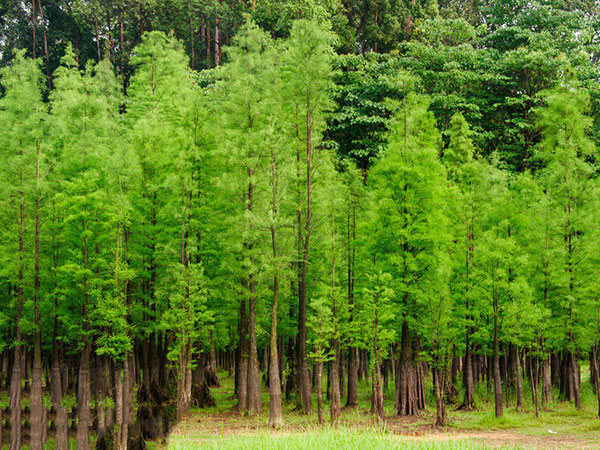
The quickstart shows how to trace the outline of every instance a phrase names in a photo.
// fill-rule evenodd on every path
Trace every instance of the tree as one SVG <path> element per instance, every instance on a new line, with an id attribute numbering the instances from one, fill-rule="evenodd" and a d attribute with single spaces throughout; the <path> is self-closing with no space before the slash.
<path id="1" fill-rule="evenodd" d="M 551 212 L 557 219 L 555 234 L 562 237 L 555 263 L 554 275 L 557 288 L 551 301 L 551 308 L 562 320 L 555 322 L 556 329 L 552 332 L 557 347 L 564 350 L 563 362 L 564 370 L 561 376 L 561 394 L 563 398 L 575 401 L 576 408 L 580 408 L 578 364 L 577 360 L 582 330 L 582 318 L 579 313 L 583 301 L 582 280 L 589 268 L 587 261 L 578 256 L 585 246 L 585 230 L 589 225 L 589 218 L 585 206 L 585 200 L 589 194 L 592 169 L 586 158 L 593 154 L 594 144 L 585 134 L 591 123 L 591 119 L 585 116 L 584 111 L 587 100 L 586 94 L 572 85 L 565 84 L 543 94 L 546 106 L 538 110 L 539 124 L 542 129 L 542 140 L 540 144 L 540 152 L 546 167 L 543 173 L 542 183 L 549 194 Z"/>
<path id="2" fill-rule="evenodd" d="M 224 81 L 221 87 L 223 93 L 227 95 L 228 101 L 224 106 L 222 122 L 230 137 L 231 147 L 226 149 L 231 161 L 232 177 L 236 194 L 242 201 L 236 212 L 240 222 L 244 223 L 244 228 L 236 230 L 238 234 L 237 240 L 242 240 L 241 263 L 241 281 L 248 304 L 248 314 L 247 323 L 242 319 L 240 341 L 241 361 L 240 384 L 247 378 L 247 390 L 244 386 L 238 391 L 240 407 L 249 414 L 259 413 L 262 408 L 260 398 L 260 381 L 256 329 L 256 303 L 257 291 L 256 280 L 258 263 L 256 259 L 258 240 L 256 218 L 257 214 L 255 210 L 262 199 L 257 198 L 257 192 L 266 181 L 267 173 L 272 172 L 266 164 L 264 141 L 270 137 L 274 121 L 270 108 L 272 91 L 271 86 L 276 75 L 273 45 L 266 35 L 249 20 L 228 52 L 230 60 L 224 68 Z M 246 299 L 240 303 L 244 315 L 246 310 Z M 246 348 L 246 326 L 248 334 L 248 348 Z M 271 193 L 276 196 L 275 188 L 271 185 Z M 277 209 L 276 198 L 272 207 Z M 247 374 L 243 369 L 247 365 Z"/>
<path id="3" fill-rule="evenodd" d="M 432 113 L 428 111 L 428 100 L 410 94 L 403 104 L 403 111 L 397 116 L 397 123 L 386 155 L 372 172 L 374 215 L 370 233 L 374 236 L 371 245 L 372 258 L 388 269 L 394 280 L 392 287 L 401 313 L 401 332 L 399 372 L 396 383 L 396 410 L 398 414 L 413 415 L 425 406 L 425 401 L 422 381 L 423 373 L 416 361 L 419 350 L 419 338 L 417 332 L 417 318 L 419 314 L 419 298 L 424 294 L 420 286 L 436 269 L 438 262 L 437 253 L 444 228 L 437 228 L 443 222 L 439 220 L 443 210 L 445 174 L 438 157 L 441 138 L 434 125 Z"/>
<path id="4" fill-rule="evenodd" d="M 389 273 L 376 272 L 369 275 L 368 282 L 369 287 L 365 287 L 362 297 L 356 309 L 358 326 L 361 331 L 362 343 L 368 350 L 371 357 L 370 366 L 372 385 L 372 409 L 376 414 L 378 422 L 382 423 L 385 419 L 384 412 L 382 379 L 381 368 L 382 361 L 386 358 L 390 344 L 396 339 L 396 334 L 392 325 L 396 310 L 393 300 L 394 293 L 389 287 L 392 283 L 392 278 Z"/>
<path id="5" fill-rule="evenodd" d="M 22 328 L 23 310 L 27 290 L 26 280 L 28 269 L 29 252 L 26 248 L 26 230 L 30 225 L 27 215 L 29 215 L 29 202 L 33 202 L 34 238 L 33 304 L 34 316 L 33 330 L 34 336 L 34 356 L 33 379 L 31 395 L 32 448 L 41 448 L 42 444 L 43 415 L 42 406 L 42 390 L 40 298 L 40 192 L 42 183 L 39 166 L 43 164 L 41 148 L 44 143 L 46 107 L 42 101 L 43 83 L 38 61 L 25 58 L 25 51 L 18 51 L 12 64 L 2 70 L 2 85 L 6 92 L 0 103 L 0 115 L 6 128 L 1 135 L 4 159 L 7 163 L 2 175 L 5 181 L 13 186 L 12 192 L 7 193 L 10 200 L 5 211 L 14 220 L 7 230 L 16 234 L 10 240 L 19 244 L 16 248 L 5 247 L 6 255 L 11 255 L 5 262 L 12 272 L 18 274 L 11 281 L 15 304 L 14 333 L 14 360 L 20 362 L 23 342 Z M 14 364 L 11 379 L 10 401 L 11 415 L 11 448 L 19 448 L 21 444 L 21 380 L 22 376 L 20 364 Z"/>
<path id="6" fill-rule="evenodd" d="M 296 346 L 298 383 L 303 411 L 308 414 L 312 411 L 310 385 L 306 353 L 307 330 L 306 325 L 308 268 L 311 254 L 311 237 L 314 229 L 313 214 L 313 191 L 319 186 L 319 164 L 323 157 L 318 150 L 325 121 L 324 111 L 331 104 L 327 93 L 331 85 L 331 49 L 329 45 L 329 35 L 320 27 L 314 23 L 301 20 L 294 23 L 286 48 L 282 56 L 282 90 L 285 94 L 284 100 L 286 121 L 290 124 L 295 141 L 297 190 L 296 194 L 297 222 L 296 226 L 298 255 L 297 269 L 298 309 L 298 332 Z"/>

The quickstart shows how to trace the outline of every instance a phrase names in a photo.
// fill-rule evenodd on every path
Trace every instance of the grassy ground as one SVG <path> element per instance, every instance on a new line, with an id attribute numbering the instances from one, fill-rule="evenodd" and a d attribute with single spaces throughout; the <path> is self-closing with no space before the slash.
<path id="1" fill-rule="evenodd" d="M 465 411 L 449 408 L 449 425 L 442 429 L 433 426 L 435 410 L 431 407 L 416 418 L 396 417 L 392 415 L 391 391 L 386 406 L 387 421 L 380 427 L 369 412 L 368 385 L 361 386 L 362 397 L 358 408 L 343 410 L 341 419 L 335 427 L 328 425 L 319 428 L 316 413 L 307 416 L 295 411 L 293 403 L 284 405 L 284 427 L 277 431 L 268 430 L 268 391 L 263 391 L 263 414 L 253 417 L 242 417 L 234 409 L 236 401 L 233 397 L 233 380 L 222 374 L 220 388 L 212 390 L 218 406 L 202 410 L 193 410 L 174 428 L 165 444 L 155 444 L 154 448 L 182 449 L 320 449 L 384 449 L 393 448 L 416 449 L 553 448 L 579 448 L 600 449 L 600 421 L 596 417 L 597 410 L 593 395 L 582 386 L 583 408 L 577 411 L 573 404 L 556 402 L 536 417 L 526 390 L 524 408 L 517 412 L 513 404 L 505 409 L 505 416 L 496 420 L 486 392 L 478 392 L 477 410 Z"/>

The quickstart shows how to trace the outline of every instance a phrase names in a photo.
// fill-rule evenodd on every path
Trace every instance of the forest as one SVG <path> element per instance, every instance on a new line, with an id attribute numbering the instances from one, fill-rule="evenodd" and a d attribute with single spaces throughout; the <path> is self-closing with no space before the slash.
<path id="1" fill-rule="evenodd" d="M 165 439 L 179 420 L 220 405 L 214 390 L 231 378 L 232 415 L 263 418 L 265 429 L 285 429 L 289 417 L 306 416 L 317 426 L 339 423 L 347 410 L 359 411 L 381 428 L 393 417 L 425 417 L 431 426 L 448 427 L 451 412 L 490 410 L 499 421 L 509 411 L 537 416 L 559 406 L 600 416 L 600 174 L 597 142 L 600 135 L 600 7 L 594 0 L 5 0 L 0 3 L 0 448 L 142 449 Z"/>

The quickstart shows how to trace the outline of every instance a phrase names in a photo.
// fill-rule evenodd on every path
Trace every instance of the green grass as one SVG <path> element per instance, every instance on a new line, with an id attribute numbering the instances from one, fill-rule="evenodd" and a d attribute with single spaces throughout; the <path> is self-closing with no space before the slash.
<path id="1" fill-rule="evenodd" d="M 236 400 L 233 394 L 233 379 L 222 373 L 220 377 L 221 387 L 212 390 L 217 406 L 206 409 L 194 409 L 169 435 L 167 447 L 155 447 L 174 449 L 296 449 L 313 448 L 318 450 L 354 448 L 365 449 L 395 448 L 420 449 L 546 448 L 568 448 L 575 447 L 596 448 L 600 438 L 600 420 L 596 419 L 597 409 L 595 397 L 590 388 L 582 382 L 582 408 L 578 411 L 572 403 L 555 401 L 536 418 L 526 383 L 523 390 L 524 404 L 520 412 L 515 409 L 515 393 L 510 393 L 510 406 L 504 408 L 504 417 L 496 418 L 493 412 L 493 395 L 480 382 L 476 395 L 476 409 L 471 411 L 458 410 L 456 405 L 448 407 L 449 425 L 443 429 L 434 427 L 435 407 L 431 404 L 418 418 L 404 418 L 393 415 L 393 382 L 386 393 L 386 425 L 380 428 L 370 411 L 370 387 L 366 381 L 360 382 L 359 408 L 344 409 L 337 428 L 329 426 L 319 427 L 316 411 L 306 416 L 295 409 L 295 404 L 284 402 L 284 425 L 280 431 L 268 430 L 268 389 L 262 391 L 263 411 L 259 416 L 244 417 L 233 410 Z M 327 421 L 329 404 L 324 398 L 324 416 Z M 313 399 L 316 410 L 316 394 Z M 456 399 L 463 398 L 460 392 Z"/>
<path id="2" fill-rule="evenodd" d="M 314 449 L 323 450 L 346 449 L 371 449 L 375 450 L 394 449 L 428 450 L 441 449 L 455 450 L 470 449 L 484 449 L 491 448 L 473 440 L 458 440 L 443 442 L 418 442 L 383 432 L 371 431 L 358 431 L 347 428 L 337 428 L 326 427 L 309 429 L 302 433 L 283 434 L 264 431 L 253 435 L 245 435 L 233 437 L 221 437 L 209 442 L 197 441 L 194 437 L 178 436 L 169 442 L 168 449 L 177 450 L 200 449 L 220 449 L 225 450 L 250 449 L 263 450 Z M 495 447 L 496 448 L 512 449 L 517 447 L 505 447 Z"/>

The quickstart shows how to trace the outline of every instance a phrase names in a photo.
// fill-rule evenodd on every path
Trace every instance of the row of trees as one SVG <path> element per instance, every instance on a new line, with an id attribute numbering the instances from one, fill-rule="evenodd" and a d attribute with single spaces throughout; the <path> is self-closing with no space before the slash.
<path id="1" fill-rule="evenodd" d="M 585 114 L 590 95 L 568 71 L 531 100 L 537 107 L 526 111 L 541 138 L 530 148 L 532 169 L 517 174 L 501 155 L 480 150 L 464 114 L 456 113 L 442 126 L 435 96 L 423 88 L 422 79 L 386 60 L 345 72 L 332 48 L 332 34 L 314 22 L 294 21 L 288 38 L 276 40 L 247 20 L 227 51 L 225 64 L 213 71 L 193 72 L 181 42 L 160 32 L 146 33 L 132 55 L 133 72 L 126 95 L 109 59 L 80 68 L 69 46 L 47 92 L 41 61 L 19 52 L 2 73 L 3 96 L 0 105 L 2 166 L 0 291 L 5 298 L 0 311 L 2 385 L 9 388 L 10 429 L 10 448 L 21 448 L 23 415 L 28 414 L 31 448 L 42 448 L 50 413 L 58 448 L 66 448 L 69 427 L 77 429 L 77 448 L 90 448 L 90 425 L 98 446 L 133 447 L 162 433 L 194 404 L 201 406 L 212 403 L 208 386 L 217 384 L 216 361 L 234 373 L 239 412 L 250 414 L 261 412 L 261 365 L 270 391 L 270 426 L 281 427 L 283 397 L 311 413 L 315 385 L 319 420 L 323 420 L 321 378 L 327 364 L 331 419 L 339 418 L 343 396 L 348 407 L 358 406 L 358 375 L 370 379 L 372 411 L 384 421 L 384 392 L 392 379 L 396 414 L 415 415 L 426 407 L 426 377 L 432 376 L 439 426 L 446 422 L 445 404 L 460 400 L 467 409 L 475 406 L 475 386 L 487 379 L 495 394 L 496 415 L 502 415 L 504 389 L 516 387 L 518 408 L 522 405 L 522 375 L 529 376 L 534 401 L 551 402 L 554 384 L 562 397 L 580 407 L 580 362 L 590 356 L 591 382 L 598 392 L 598 200 L 594 142 L 587 136 L 593 120 Z M 20 406 L 27 395 L 31 403 L 25 414 Z M 69 416 L 76 404 L 76 421 Z"/>

